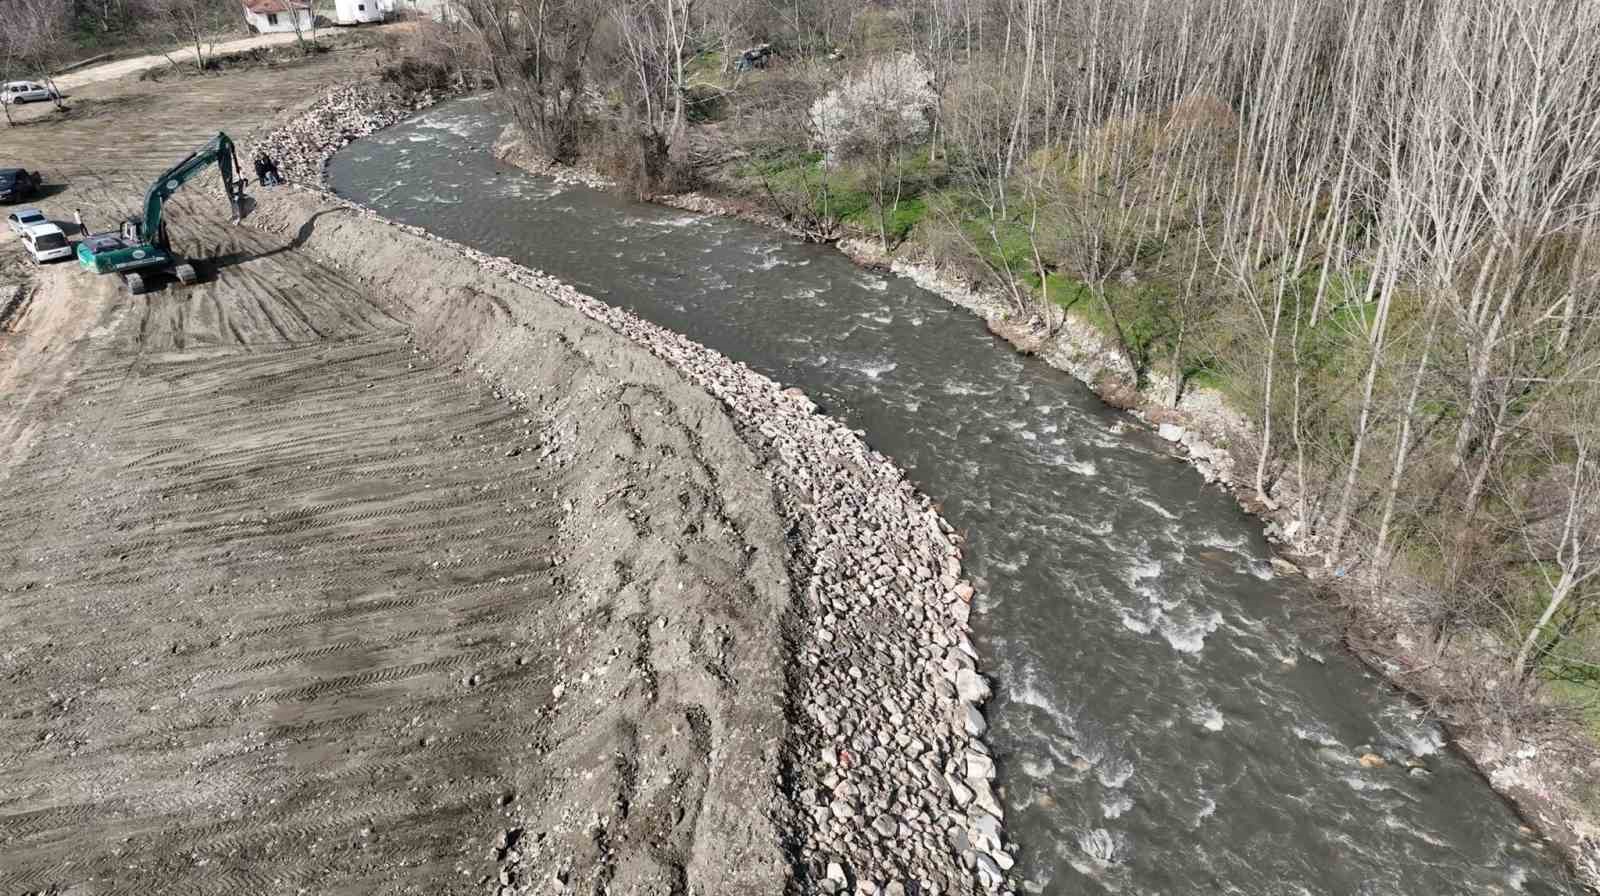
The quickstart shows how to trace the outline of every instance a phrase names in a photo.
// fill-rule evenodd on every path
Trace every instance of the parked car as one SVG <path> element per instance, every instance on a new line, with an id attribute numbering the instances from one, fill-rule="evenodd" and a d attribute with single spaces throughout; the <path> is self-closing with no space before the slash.
<path id="1" fill-rule="evenodd" d="M 31 172 L 22 168 L 0 168 L 0 202 L 17 202 L 30 197 L 37 191 L 43 179 L 38 172 Z"/>
<path id="2" fill-rule="evenodd" d="M 20 236 L 29 228 L 37 225 L 50 223 L 49 219 L 41 210 L 31 207 L 24 207 L 17 210 L 8 215 L 6 221 L 12 232 Z"/>
<path id="3" fill-rule="evenodd" d="M 31 102 L 44 101 L 59 98 L 59 94 L 51 87 L 37 82 L 27 81 L 12 81 L 0 86 L 0 101 L 9 104 L 19 104 Z"/>
<path id="4" fill-rule="evenodd" d="M 41 263 L 71 257 L 73 253 L 73 247 L 70 241 L 60 227 L 54 224 L 48 223 L 30 227 L 23 232 L 21 239 L 24 246 L 36 263 Z"/>

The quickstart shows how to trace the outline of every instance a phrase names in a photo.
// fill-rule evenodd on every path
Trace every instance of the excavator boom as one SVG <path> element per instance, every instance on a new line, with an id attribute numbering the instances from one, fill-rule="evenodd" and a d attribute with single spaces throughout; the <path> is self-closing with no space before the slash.
<path id="1" fill-rule="evenodd" d="M 239 218 L 243 189 L 234 176 L 239 166 L 234 144 L 226 134 L 219 132 L 216 137 L 165 172 L 147 189 L 140 235 L 145 243 L 154 243 L 160 239 L 165 203 L 180 187 L 215 163 L 220 170 L 234 216 Z"/>

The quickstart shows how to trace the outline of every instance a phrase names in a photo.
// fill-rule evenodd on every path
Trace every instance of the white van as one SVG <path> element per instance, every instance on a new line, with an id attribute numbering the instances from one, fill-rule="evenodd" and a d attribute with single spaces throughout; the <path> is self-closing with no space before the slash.
<path id="1" fill-rule="evenodd" d="M 33 225 L 26 229 L 21 236 L 22 244 L 36 263 L 41 263 L 71 257 L 74 251 L 71 243 L 60 227 L 52 223 Z"/>
<path id="2" fill-rule="evenodd" d="M 13 81 L 0 85 L 0 101 L 9 104 L 17 104 L 40 101 L 48 101 L 59 96 L 54 90 L 41 83 L 27 81 Z"/>

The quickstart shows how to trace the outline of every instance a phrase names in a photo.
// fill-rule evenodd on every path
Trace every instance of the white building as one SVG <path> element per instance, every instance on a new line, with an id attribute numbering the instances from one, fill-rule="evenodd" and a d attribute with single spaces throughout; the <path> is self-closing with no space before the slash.
<path id="1" fill-rule="evenodd" d="M 299 18 L 299 30 L 308 33 L 313 29 L 313 20 L 310 5 L 306 0 L 242 0 L 248 26 L 253 32 L 262 33 L 292 32 L 296 30 L 295 18 Z"/>
<path id="2" fill-rule="evenodd" d="M 353 25 L 384 21 L 386 11 L 381 8 L 380 0 L 335 0 L 335 23 L 341 25 Z"/>
<path id="3" fill-rule="evenodd" d="M 453 8 L 454 0 L 378 0 L 383 12 L 405 16 L 415 16 L 426 17 L 443 24 L 448 24 L 457 16 Z"/>

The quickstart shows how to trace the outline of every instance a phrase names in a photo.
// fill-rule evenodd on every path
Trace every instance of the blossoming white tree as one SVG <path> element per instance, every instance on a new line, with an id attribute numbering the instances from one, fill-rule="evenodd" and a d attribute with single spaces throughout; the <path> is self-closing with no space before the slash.
<path id="1" fill-rule="evenodd" d="M 823 149 L 825 165 L 832 166 L 852 157 L 867 162 L 871 172 L 870 185 L 883 249 L 889 249 L 888 219 L 897 211 L 903 184 L 905 150 L 927 138 L 932 124 L 931 112 L 938 98 L 932 86 L 933 74 L 914 54 L 907 53 L 874 62 L 816 101 L 810 109 L 810 123 L 816 143 Z"/>

